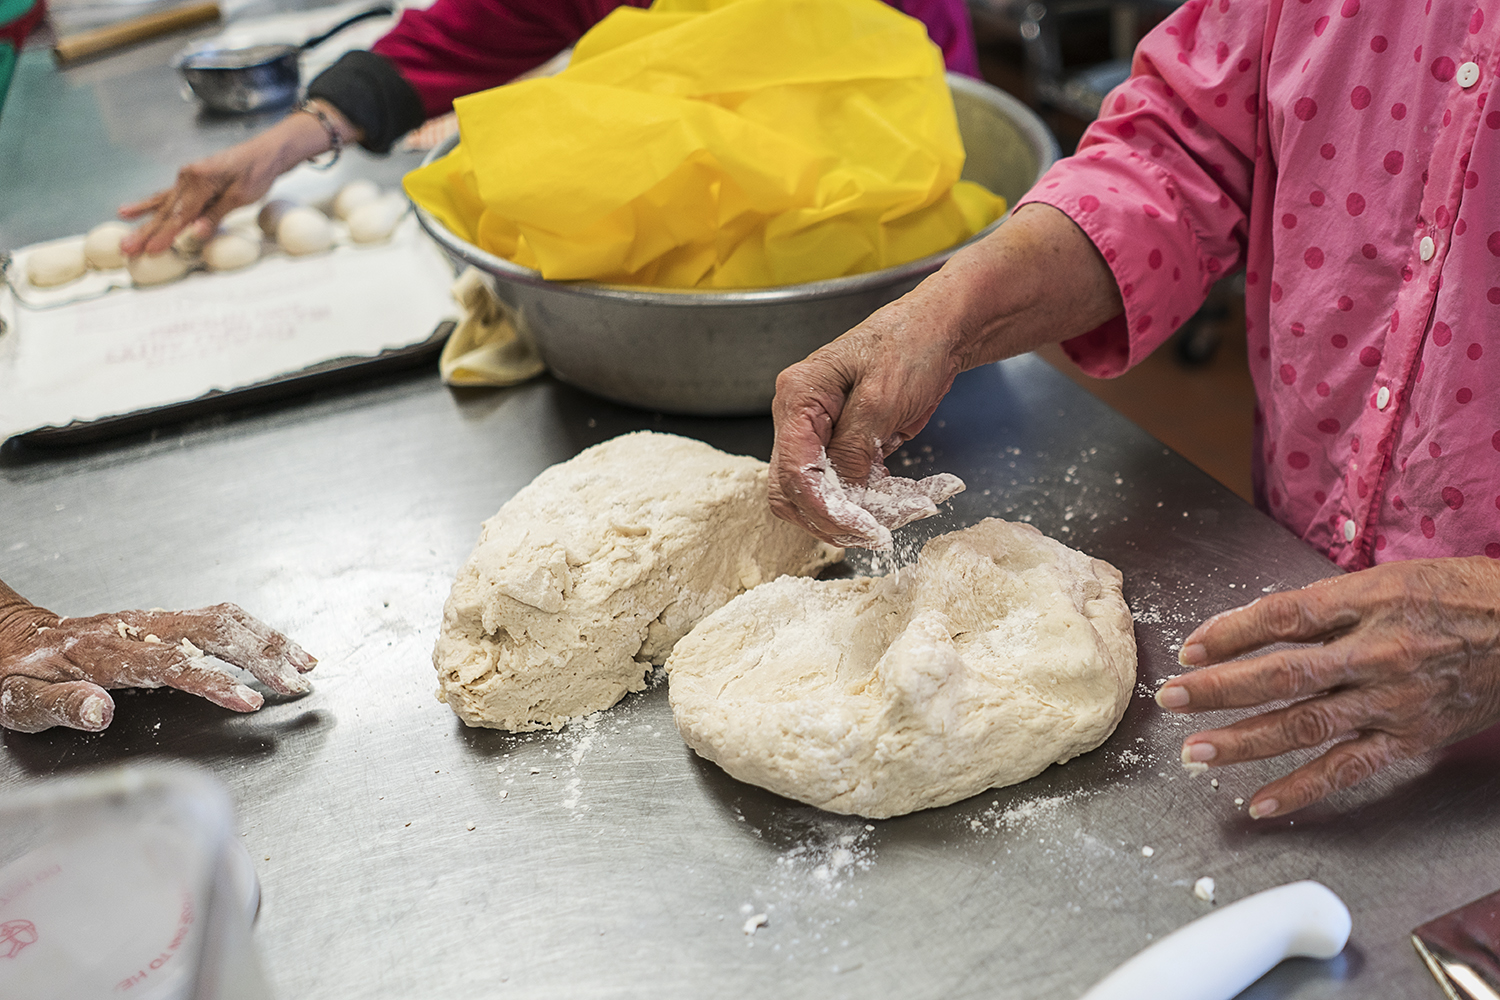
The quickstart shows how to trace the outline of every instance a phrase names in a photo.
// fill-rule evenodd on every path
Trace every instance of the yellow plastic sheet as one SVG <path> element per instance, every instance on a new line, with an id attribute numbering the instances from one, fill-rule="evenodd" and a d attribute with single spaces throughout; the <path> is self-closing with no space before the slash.
<path id="1" fill-rule="evenodd" d="M 940 54 L 920 23 L 875 0 L 660 0 L 648 10 L 619 7 L 578 42 L 568 69 L 555 77 L 517 82 L 455 101 L 462 142 L 451 154 L 406 176 L 409 195 L 466 240 L 555 280 L 579 279 L 674 288 L 744 288 L 796 283 L 865 272 L 912 260 L 960 243 L 1004 213 L 1004 200 L 958 177 L 965 157 Z"/>

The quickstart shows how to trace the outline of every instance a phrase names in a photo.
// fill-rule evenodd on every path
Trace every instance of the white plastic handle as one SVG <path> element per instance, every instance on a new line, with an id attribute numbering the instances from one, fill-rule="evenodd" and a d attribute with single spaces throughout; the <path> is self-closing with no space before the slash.
<path id="1" fill-rule="evenodd" d="M 1089 990 L 1080 1000 L 1230 1000 L 1287 957 L 1331 958 L 1342 951 L 1351 930 L 1350 912 L 1338 896 L 1322 884 L 1308 879 L 1257 893 L 1190 923 L 1137 954 Z"/>

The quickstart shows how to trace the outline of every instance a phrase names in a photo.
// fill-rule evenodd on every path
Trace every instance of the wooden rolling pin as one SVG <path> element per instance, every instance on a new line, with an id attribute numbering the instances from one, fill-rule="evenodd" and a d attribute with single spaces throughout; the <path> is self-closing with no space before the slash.
<path id="1" fill-rule="evenodd" d="M 218 4 L 209 0 L 141 16 L 110 25 L 62 37 L 56 41 L 52 52 L 58 65 L 66 65 L 118 48 L 201 24 L 218 20 L 221 14 Z"/>

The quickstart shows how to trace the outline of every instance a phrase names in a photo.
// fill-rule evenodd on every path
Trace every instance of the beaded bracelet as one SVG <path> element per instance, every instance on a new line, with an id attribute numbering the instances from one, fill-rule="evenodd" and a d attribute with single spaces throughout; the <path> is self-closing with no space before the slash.
<path id="1" fill-rule="evenodd" d="M 338 160 L 344 146 L 344 141 L 332 119 L 322 108 L 308 100 L 303 100 L 294 110 L 304 112 L 315 117 L 323 128 L 328 137 L 332 148 L 333 156 L 325 162 L 319 163 L 314 161 L 310 158 L 312 165 L 320 169 L 330 169 Z"/>

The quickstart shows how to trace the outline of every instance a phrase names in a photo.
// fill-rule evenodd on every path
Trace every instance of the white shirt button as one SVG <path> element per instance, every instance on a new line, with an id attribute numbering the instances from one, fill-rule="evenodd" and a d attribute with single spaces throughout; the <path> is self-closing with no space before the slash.
<path id="1" fill-rule="evenodd" d="M 1344 523 L 1343 534 L 1346 541 L 1352 542 L 1356 536 L 1357 530 L 1355 524 L 1352 519 L 1346 519 Z"/>
<path id="2" fill-rule="evenodd" d="M 1419 243 L 1419 254 L 1420 258 L 1423 262 L 1427 262 L 1431 260 L 1435 254 L 1435 241 L 1429 236 L 1424 236 Z"/>
<path id="3" fill-rule="evenodd" d="M 1383 386 L 1379 388 L 1376 397 L 1376 404 L 1378 409 L 1384 411 L 1387 407 L 1390 400 L 1390 388 Z"/>
<path id="4" fill-rule="evenodd" d="M 1461 88 L 1467 89 L 1471 87 L 1478 81 L 1480 74 L 1479 66 L 1473 61 L 1463 63 L 1458 69 L 1456 78 Z"/>

